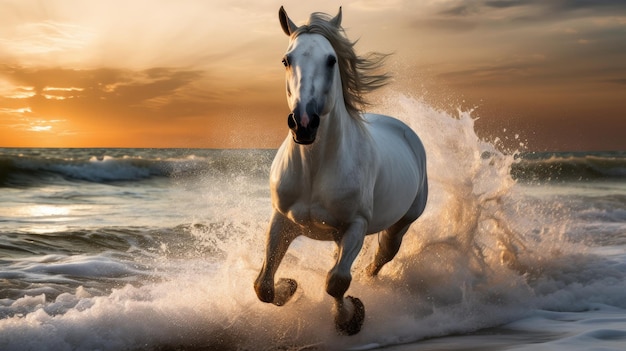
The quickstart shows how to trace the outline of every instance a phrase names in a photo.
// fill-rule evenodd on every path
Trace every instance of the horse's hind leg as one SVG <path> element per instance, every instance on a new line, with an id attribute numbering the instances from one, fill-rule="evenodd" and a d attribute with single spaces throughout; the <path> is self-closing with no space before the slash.
<path id="1" fill-rule="evenodd" d="M 375 255 L 374 261 L 367 266 L 366 273 L 370 276 L 376 276 L 384 265 L 392 260 L 399 250 L 404 235 L 408 230 L 412 221 L 402 219 L 386 230 L 379 234 L 379 246 Z"/>
<path id="2" fill-rule="evenodd" d="M 290 299 L 297 289 L 297 282 L 291 279 L 280 279 L 275 285 L 274 280 L 275 274 L 289 246 L 299 232 L 296 226 L 290 221 L 280 214 L 275 212 L 272 216 L 267 236 L 266 251 L 266 256 L 261 271 L 254 284 L 254 287 L 258 297 L 261 301 L 274 304 L 278 306 L 282 306 Z"/>
<path id="3" fill-rule="evenodd" d="M 373 262 L 367 267 L 366 272 L 369 276 L 376 276 L 384 265 L 392 260 L 398 252 L 402 242 L 403 237 L 406 233 L 411 225 L 423 212 L 425 208 L 428 195 L 428 186 L 425 178 L 424 183 L 420 192 L 416 197 L 409 211 L 397 222 L 389 228 L 380 233 L 379 242 L 379 246 L 375 255 Z"/>

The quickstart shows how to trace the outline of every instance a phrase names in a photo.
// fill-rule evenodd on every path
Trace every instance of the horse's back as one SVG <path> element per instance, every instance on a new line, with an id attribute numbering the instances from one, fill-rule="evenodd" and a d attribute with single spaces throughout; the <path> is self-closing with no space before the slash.
<path id="1" fill-rule="evenodd" d="M 403 122 L 395 118 L 388 116 L 376 114 L 365 114 L 364 117 L 368 124 L 370 133 L 380 149 L 390 155 L 385 155 L 387 160 L 396 158 L 392 155 L 397 155 L 400 149 L 408 147 L 412 153 L 416 167 L 424 168 L 426 164 L 426 158 L 424 146 L 416 133 L 408 126 Z M 403 162 L 407 162 L 407 158 L 404 158 Z M 402 155 L 409 158 L 409 155 Z"/>
<path id="2" fill-rule="evenodd" d="M 380 219 L 374 219 L 372 232 L 380 231 L 390 225 L 389 218 L 396 218 L 392 221 L 398 220 L 409 211 L 418 212 L 415 217 L 419 216 L 423 210 L 427 194 L 426 165 L 426 158 L 424 146 L 415 132 L 403 122 L 392 117 L 375 114 L 365 114 L 364 117 L 367 122 L 367 126 L 379 153 L 379 172 L 375 192 L 374 215 Z"/>
<path id="3" fill-rule="evenodd" d="M 425 158 L 425 150 L 423 145 L 417 134 L 407 125 L 403 122 L 393 117 L 377 114 L 365 114 L 364 117 L 370 126 L 370 131 L 376 139 L 376 136 L 388 135 L 395 138 L 402 137 L 406 140 L 413 151 L 416 158 L 423 159 Z"/>

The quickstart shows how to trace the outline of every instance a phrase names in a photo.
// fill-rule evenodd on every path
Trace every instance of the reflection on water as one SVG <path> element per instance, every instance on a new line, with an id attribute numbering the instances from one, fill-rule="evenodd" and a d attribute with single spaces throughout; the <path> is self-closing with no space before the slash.
<path id="1" fill-rule="evenodd" d="M 95 206 L 87 204 L 67 204 L 63 205 L 57 204 L 25 204 L 9 208 L 5 208 L 0 211 L 0 218 L 9 218 L 13 223 L 14 229 L 20 232 L 40 234 L 52 233 L 67 230 L 71 224 L 86 214 L 95 212 Z"/>
<path id="2" fill-rule="evenodd" d="M 51 205 L 29 205 L 27 206 L 17 207 L 13 215 L 17 217 L 47 217 L 46 219 L 53 221 L 60 221 L 68 219 L 63 217 L 59 218 L 59 216 L 66 216 L 70 214 L 71 210 L 69 206 Z"/>

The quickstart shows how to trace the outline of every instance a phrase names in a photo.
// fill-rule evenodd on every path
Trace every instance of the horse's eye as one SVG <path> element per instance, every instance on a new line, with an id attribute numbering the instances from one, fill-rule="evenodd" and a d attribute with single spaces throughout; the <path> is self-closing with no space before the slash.
<path id="1" fill-rule="evenodd" d="M 334 66 L 337 61 L 336 57 L 332 55 L 329 55 L 327 59 L 327 66 L 330 67 Z"/>

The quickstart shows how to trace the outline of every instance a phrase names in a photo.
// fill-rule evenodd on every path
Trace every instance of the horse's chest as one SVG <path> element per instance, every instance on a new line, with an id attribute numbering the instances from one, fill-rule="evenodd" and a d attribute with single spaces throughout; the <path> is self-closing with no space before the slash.
<path id="1" fill-rule="evenodd" d="M 273 188 L 273 203 L 277 210 L 294 222 L 310 229 L 331 230 L 338 230 L 348 223 L 357 210 L 359 203 L 358 199 L 360 191 L 358 187 L 338 183 L 329 179 L 319 179 L 307 182 L 282 182 Z"/>

